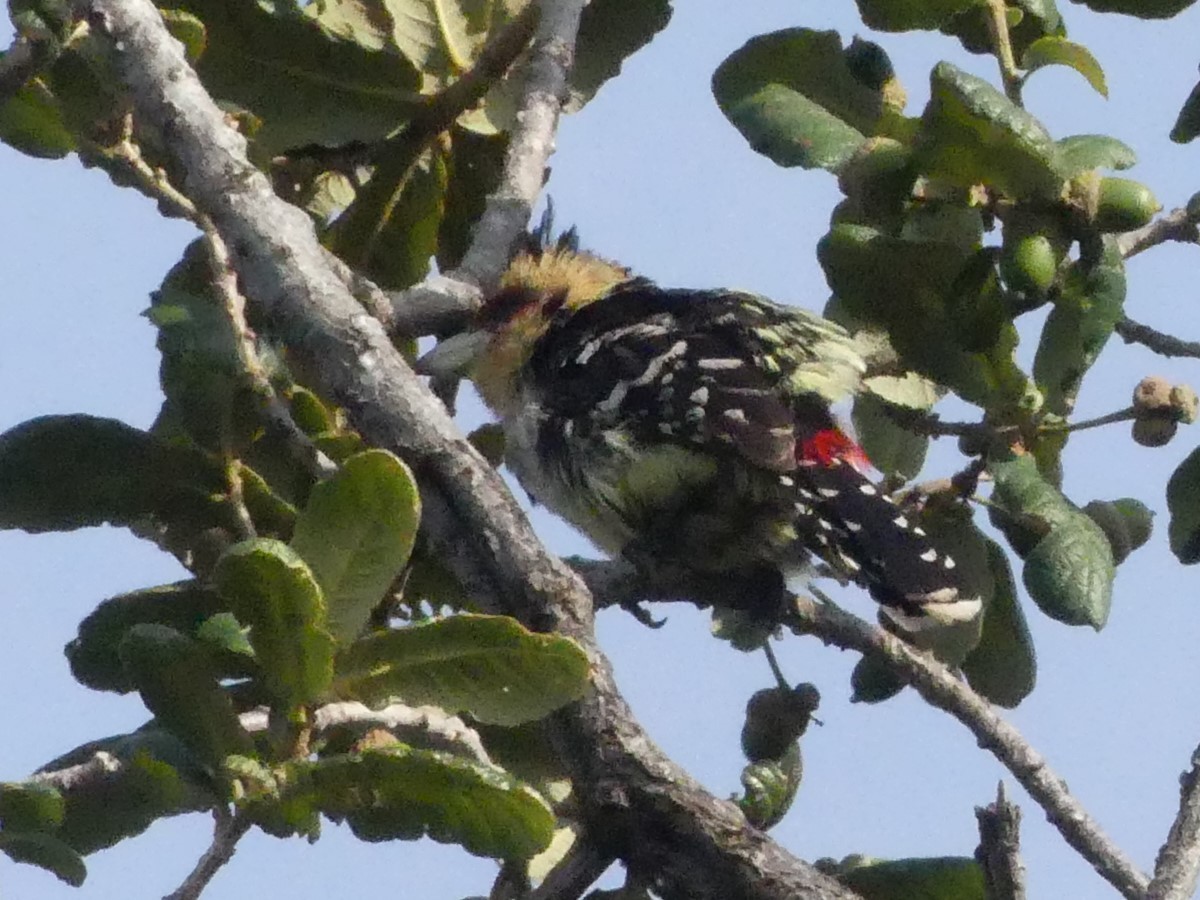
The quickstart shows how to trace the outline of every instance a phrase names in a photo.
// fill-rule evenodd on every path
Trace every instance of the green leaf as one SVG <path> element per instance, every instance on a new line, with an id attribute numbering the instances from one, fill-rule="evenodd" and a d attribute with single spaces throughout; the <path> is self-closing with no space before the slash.
<path id="1" fill-rule="evenodd" d="M 221 470 L 195 449 L 167 444 L 151 435 L 116 420 L 83 415 L 37 417 L 0 434 L 0 528 L 18 528 L 31 532 L 72 529 L 104 524 L 129 526 L 153 517 L 166 522 L 200 519 L 210 523 L 218 514 L 213 496 L 225 490 Z"/>
<path id="2" fill-rule="evenodd" d="M 1102 530 L 1088 517 L 1080 513 L 1069 522 L 1056 527 L 1038 543 L 1026 558 L 1023 573 L 1023 581 L 1033 600 L 1050 617 L 1070 625 L 1089 625 L 1097 630 L 1103 629 L 1109 615 L 1115 566 L 1110 545 Z"/>
<path id="3" fill-rule="evenodd" d="M 917 146 L 918 160 L 925 174 L 967 188 L 981 184 L 1012 198 L 1030 198 L 1053 201 L 1059 198 L 1065 180 L 1056 171 L 1056 145 L 1042 124 L 989 83 L 946 62 L 940 62 L 931 74 L 931 99 L 924 113 Z"/>
<path id="4" fill-rule="evenodd" d="M 104 601 L 80 623 L 76 638 L 66 645 L 65 651 L 73 676 L 83 685 L 98 690 L 108 690 L 124 693 L 136 688 L 121 663 L 118 651 L 121 640 L 132 627 L 139 624 L 158 624 L 168 626 L 184 634 L 192 634 L 203 621 L 221 611 L 222 605 L 216 593 L 196 581 L 190 580 L 115 596 Z"/>
<path id="5" fill-rule="evenodd" d="M 1090 501 L 1082 510 L 1098 524 L 1108 538 L 1116 564 L 1123 562 L 1129 554 L 1147 542 L 1152 532 L 1154 513 L 1144 504 L 1135 498 L 1122 498 L 1112 501 Z"/>
<path id="6" fill-rule="evenodd" d="M 330 632 L 339 642 L 348 643 L 360 634 L 394 580 L 407 564 L 413 549 L 420 518 L 420 498 L 411 472 L 403 462 L 385 450 L 369 450 L 348 458 L 336 474 L 313 488 L 306 507 L 296 523 L 291 546 L 308 564 L 324 595 Z"/>
<path id="7" fill-rule="evenodd" d="M 227 760 L 226 770 L 235 781 L 238 811 L 265 832 L 279 838 L 302 836 L 312 842 L 319 838 L 321 829 L 319 813 L 315 806 L 315 798 L 308 779 L 311 763 L 306 761 L 271 767 L 249 757 L 233 756 Z"/>
<path id="8" fill-rule="evenodd" d="M 76 141 L 64 122 L 58 105 L 50 90 L 42 82 L 34 80 L 15 92 L 6 102 L 0 103 L 0 141 L 29 156 L 46 159 L 60 159 L 76 149 Z"/>
<path id="9" fill-rule="evenodd" d="M 400 53 L 393 38 L 392 22 L 373 20 L 370 27 L 347 29 L 344 21 L 324 25 L 320 11 L 333 9 L 334 16 L 350 4 L 312 4 L 313 15 L 290 12 L 291 6 L 276 7 L 266 2 L 227 3 L 222 0 L 186 0 L 173 5 L 200 18 L 208 35 L 207 49 L 198 64 L 198 72 L 213 97 L 247 108 L 263 121 L 254 141 L 264 154 L 272 155 L 304 145 L 343 146 L 355 141 L 373 142 L 383 138 L 405 122 L 417 104 L 421 77 L 416 67 Z"/>
<path id="10" fill-rule="evenodd" d="M 624 61 L 650 42 L 670 21 L 672 10 L 669 0 L 644 0 L 632 4 L 625 0 L 594 0 L 583 8 L 576 43 L 576 52 L 569 76 L 570 96 L 567 108 L 577 110 L 593 97 L 603 83 L 619 74 Z"/>
<path id="11" fill-rule="evenodd" d="M 933 382 L 914 372 L 907 372 L 902 375 L 878 375 L 864 379 L 863 388 L 884 402 L 907 409 L 925 411 L 931 409 L 941 397 L 944 392 Z"/>
<path id="12" fill-rule="evenodd" d="M 1170 517 L 1168 533 L 1171 550 L 1183 564 L 1200 563 L 1200 447 L 1190 453 L 1171 476 L 1166 489 L 1167 502 Z"/>
<path id="13" fill-rule="evenodd" d="M 856 396 L 851 415 L 857 439 L 874 465 L 882 472 L 899 474 L 907 480 L 915 477 L 923 467 L 930 440 L 928 436 L 916 434 L 898 424 L 894 416 L 887 412 L 887 403 L 874 394 L 861 393 Z"/>
<path id="14" fill-rule="evenodd" d="M 981 866 L 971 857 L 935 857 L 878 861 L 839 870 L 837 874 L 838 880 L 866 900 L 986 900 L 985 880 Z"/>
<path id="15" fill-rule="evenodd" d="M 289 713 L 317 699 L 328 687 L 332 678 L 334 640 L 326 629 L 326 608 L 320 587 L 303 559 L 291 547 L 271 539 L 258 539 L 240 543 L 228 549 L 218 561 L 213 574 L 213 583 L 239 620 L 250 627 L 249 639 L 262 670 L 262 677 L 267 688 Z"/>
<path id="16" fill-rule="evenodd" d="M 761 616 L 757 616 L 750 612 L 721 606 L 714 606 L 711 612 L 711 622 L 710 631 L 715 638 L 726 641 L 735 649 L 747 653 L 757 651 L 765 645 L 778 626 Z"/>
<path id="17" fill-rule="evenodd" d="M 1092 169 L 1103 168 L 1121 170 L 1127 169 L 1136 164 L 1137 159 L 1134 150 L 1124 143 L 1107 135 L 1089 135 L 1070 136 L 1057 141 L 1058 172 L 1065 179 L 1070 179 Z"/>
<path id="18" fill-rule="evenodd" d="M 857 0 L 860 15 L 867 26 L 881 31 L 896 32 L 938 28 L 954 16 L 980 4 L 980 0 Z"/>
<path id="19" fill-rule="evenodd" d="M 755 149 L 782 166 L 817 167 L 837 171 L 869 136 L 875 134 L 888 110 L 884 92 L 877 86 L 864 85 L 854 74 L 837 32 L 794 28 L 755 37 L 725 60 L 713 74 L 713 93 L 723 113 Z"/>
<path id="20" fill-rule="evenodd" d="M 965 660 L 961 668 L 970 686 L 993 703 L 1005 708 L 1015 708 L 1034 688 L 1036 681 L 1036 656 L 1031 635 L 1017 593 L 1008 559 L 1000 546 L 989 540 L 986 545 L 994 583 L 993 594 L 985 609 L 981 635 L 977 646 Z"/>
<path id="21" fill-rule="evenodd" d="M 254 650 L 248 638 L 248 629 L 242 626 L 232 613 L 220 612 L 205 620 L 196 630 L 196 638 L 207 645 L 229 653 L 254 658 Z"/>
<path id="22" fill-rule="evenodd" d="M 1097 12 L 1111 12 L 1124 14 L 1146 19 L 1169 18 L 1191 6 L 1196 0 L 1073 0 L 1073 2 L 1080 3 Z"/>
<path id="23" fill-rule="evenodd" d="M 744 768 L 740 779 L 745 792 L 736 801 L 750 824 L 761 830 L 768 830 L 781 821 L 793 803 L 802 779 L 803 765 L 799 742 L 793 739 L 786 752 L 780 759 L 750 763 Z"/>
<path id="24" fill-rule="evenodd" d="M 1194 140 L 1200 133 L 1200 82 L 1190 92 L 1183 105 L 1170 133 L 1170 139 L 1174 142 L 1182 144 Z"/>
<path id="25" fill-rule="evenodd" d="M 539 718 L 580 697 L 588 684 L 589 667 L 586 655 L 574 642 L 560 636 L 531 633 L 511 618 L 499 616 L 457 615 L 361 638 L 339 655 L 337 693 L 372 703 L 397 695 L 410 705 L 432 704 L 451 712 L 466 711 L 481 722 L 510 726 Z"/>
<path id="26" fill-rule="evenodd" d="M 187 60 L 193 67 L 203 55 L 207 47 L 207 33 L 202 21 L 188 13 L 177 10 L 161 9 L 160 13 L 168 30 L 184 47 Z"/>
<path id="27" fill-rule="evenodd" d="M 1032 72 L 1050 65 L 1063 65 L 1073 69 L 1083 76 L 1098 93 L 1107 98 L 1108 94 L 1104 72 L 1098 61 L 1085 46 L 1056 36 L 1047 36 L 1037 40 L 1026 49 L 1021 60 L 1021 67 Z"/>
<path id="28" fill-rule="evenodd" d="M 53 835 L 42 833 L 29 833 L 13 832 L 6 828 L 0 832 L 0 850 L 13 860 L 37 866 L 51 872 L 61 880 L 74 887 L 82 886 L 86 877 L 86 866 L 81 856 L 65 842 Z"/>
<path id="29" fill-rule="evenodd" d="M 217 769 L 228 754 L 253 752 L 249 736 L 242 727 L 227 694 L 218 686 L 207 651 L 194 640 L 167 626 L 156 624 L 138 624 L 129 629 L 120 643 L 119 653 L 129 678 L 137 688 L 144 702 L 162 725 L 186 744 L 200 762 Z"/>
<path id="30" fill-rule="evenodd" d="M 448 174 L 443 216 L 440 225 L 436 252 L 439 271 L 446 272 L 458 267 L 470 243 L 475 226 L 483 212 L 487 198 L 499 183 L 508 146 L 508 138 L 504 135 L 483 135 L 460 128 L 450 130 L 450 152 L 445 158 Z"/>
<path id="31" fill-rule="evenodd" d="M 294 384 L 288 391 L 288 408 L 297 426 L 310 437 L 336 430 L 337 424 L 335 415 L 322 401 L 317 395 L 307 389 Z"/>
<path id="32" fill-rule="evenodd" d="M 213 283 L 211 263 L 206 245 L 199 238 L 188 246 L 179 262 L 171 268 L 157 291 L 153 292 L 147 316 L 158 329 L 157 347 L 161 355 L 159 379 L 174 421 L 199 445 L 215 452 L 239 449 L 249 441 L 245 426 L 238 427 L 243 421 L 251 423 L 249 431 L 257 431 L 259 402 L 253 395 L 240 358 L 235 332 L 223 299 Z"/>
<path id="33" fill-rule="evenodd" d="M 399 743 L 392 747 L 326 758 L 304 766 L 318 809 L 336 821 L 346 820 L 359 839 L 375 841 L 398 839 L 413 840 L 426 836 L 443 843 L 457 843 L 473 854 L 508 860 L 528 859 L 547 847 L 553 835 L 556 817 L 546 803 L 532 790 L 499 769 L 444 752 L 415 749 Z"/>
<path id="34" fill-rule="evenodd" d="M 279 495 L 263 476 L 246 464 L 237 461 L 234 469 L 241 484 L 242 498 L 259 537 L 291 537 L 298 515 L 296 507 Z"/>
<path id="35" fill-rule="evenodd" d="M 556 802 L 565 799 L 571 793 L 571 774 L 566 763 L 557 751 L 547 722 L 540 720 L 510 727 L 473 723 L 490 759 L 514 776 L 534 786 L 543 796 Z"/>
<path id="36" fill-rule="evenodd" d="M 1103 257 L 1092 266 L 1079 259 L 1072 264 L 1063 279 L 1061 291 L 1043 328 L 1033 367 L 1034 377 L 1044 396 L 1046 410 L 1066 417 L 1073 409 L 1084 375 L 1098 357 L 1122 317 L 1126 290 L 1124 262 L 1115 240 L 1110 238 L 1105 240 Z"/>
<path id="37" fill-rule="evenodd" d="M 933 208 L 909 219 L 898 238 L 861 225 L 836 224 L 818 245 L 818 256 L 838 303 L 858 324 L 882 327 L 906 366 L 939 383 L 952 387 L 963 398 L 982 405 L 1019 403 L 1026 393 L 1027 379 L 1012 360 L 1017 338 L 990 258 L 975 249 L 981 228 L 976 211 L 969 217 L 941 215 Z"/>
<path id="38" fill-rule="evenodd" d="M 425 277 L 437 248 L 439 230 L 444 212 L 448 177 L 445 156 L 439 151 L 425 151 L 423 146 L 413 147 L 397 143 L 380 162 L 366 186 L 360 189 L 355 200 L 335 222 L 324 238 L 325 245 L 354 268 L 362 271 L 382 287 L 393 289 L 408 287 Z"/>
<path id="39" fill-rule="evenodd" d="M 141 833 L 159 818 L 212 807 L 221 800 L 214 792 L 210 776 L 197 769 L 194 757 L 175 736 L 158 727 L 144 726 L 140 731 L 83 746 L 73 753 L 46 766 L 49 771 L 92 760 L 97 752 L 105 752 L 120 761 L 121 766 L 101 779 L 85 779 L 63 793 L 66 804 L 65 818 L 56 835 L 80 853 L 85 855 Z"/>
<path id="40" fill-rule="evenodd" d="M 0 783 L 0 827 L 6 832 L 51 831 L 61 825 L 64 817 L 65 803 L 60 792 L 53 787 L 35 782 Z"/>
<path id="41" fill-rule="evenodd" d="M 1005 536 L 1015 551 L 1024 558 L 1055 527 L 1070 522 L 1077 511 L 1055 485 L 1048 482 L 1032 456 L 1007 454 L 989 459 L 988 467 L 996 483 L 989 514 L 992 522 Z"/>

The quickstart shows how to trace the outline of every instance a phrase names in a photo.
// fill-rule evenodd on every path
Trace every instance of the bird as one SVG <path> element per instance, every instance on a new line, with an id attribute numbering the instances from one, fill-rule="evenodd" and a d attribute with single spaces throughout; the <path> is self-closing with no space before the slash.
<path id="1" fill-rule="evenodd" d="M 731 576 L 760 584 L 763 572 L 785 579 L 821 561 L 841 577 L 864 587 L 896 625 L 911 630 L 977 618 L 982 600 L 966 587 L 953 557 L 937 547 L 915 518 L 872 481 L 867 455 L 837 420 L 830 406 L 859 390 L 866 366 L 853 337 L 839 325 L 801 308 L 782 305 L 744 290 L 665 288 L 581 247 L 574 228 L 553 239 L 549 218 L 523 238 L 494 291 L 485 299 L 467 330 L 442 341 L 418 362 L 418 371 L 435 376 L 468 375 L 504 430 L 506 464 L 532 499 L 564 518 L 604 551 L 652 574 L 656 566 L 706 576 Z"/>

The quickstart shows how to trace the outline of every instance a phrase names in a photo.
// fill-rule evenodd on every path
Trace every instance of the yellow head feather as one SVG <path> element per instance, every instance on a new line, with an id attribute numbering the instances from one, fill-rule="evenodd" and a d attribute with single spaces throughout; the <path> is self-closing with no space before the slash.
<path id="1" fill-rule="evenodd" d="M 528 360 L 539 337 L 548 328 L 551 316 L 561 308 L 572 310 L 586 306 L 633 277 L 629 270 L 618 264 L 590 254 L 563 247 L 551 247 L 543 250 L 523 251 L 516 256 L 502 277 L 496 294 L 484 304 L 480 319 L 493 334 L 475 366 L 474 379 L 485 402 L 502 417 L 515 412 L 515 405 L 520 403 L 518 379 L 520 371 Z M 497 317 L 498 308 L 515 299 L 510 315 Z"/>

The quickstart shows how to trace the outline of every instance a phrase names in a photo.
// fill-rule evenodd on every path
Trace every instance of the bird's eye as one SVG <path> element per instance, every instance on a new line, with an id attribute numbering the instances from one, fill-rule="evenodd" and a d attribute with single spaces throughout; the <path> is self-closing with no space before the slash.
<path id="1" fill-rule="evenodd" d="M 543 315 L 548 318 L 558 312 L 563 306 L 569 293 L 565 290 L 561 290 L 554 293 L 547 298 L 543 304 L 542 309 Z"/>
<path id="2" fill-rule="evenodd" d="M 527 287 L 510 287 L 502 290 L 489 299 L 481 309 L 478 315 L 477 326 L 485 329 L 493 328 L 511 321 L 520 315 L 540 305 L 543 316 L 549 318 L 564 305 L 567 295 L 566 291 L 557 291 L 549 295 L 545 291 Z"/>
<path id="3" fill-rule="evenodd" d="M 492 328 L 510 321 L 527 308 L 541 299 L 543 295 L 541 291 L 530 287 L 518 286 L 503 289 L 488 299 L 478 314 L 478 326 L 484 328 Z"/>

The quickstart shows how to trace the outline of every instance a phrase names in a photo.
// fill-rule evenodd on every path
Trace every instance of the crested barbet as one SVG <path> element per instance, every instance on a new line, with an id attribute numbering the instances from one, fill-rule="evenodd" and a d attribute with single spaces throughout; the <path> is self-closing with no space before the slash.
<path id="1" fill-rule="evenodd" d="M 812 313 L 741 291 L 665 289 L 615 263 L 579 250 L 573 231 L 550 243 L 543 228 L 529 236 L 467 332 L 444 341 L 420 362 L 426 374 L 470 373 L 486 405 L 499 417 L 506 437 L 506 463 L 529 495 L 583 531 L 596 545 L 641 567 L 667 565 L 699 575 L 790 574 L 805 568 L 815 555 L 842 576 L 863 585 L 902 628 L 973 618 L 981 603 L 964 588 L 953 559 L 935 546 L 917 522 L 868 478 L 866 453 L 838 426 L 829 406 L 856 391 L 866 365 L 845 329 Z"/>

